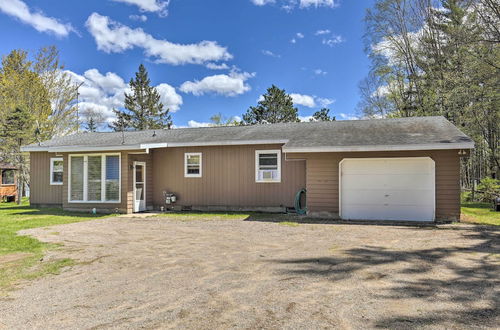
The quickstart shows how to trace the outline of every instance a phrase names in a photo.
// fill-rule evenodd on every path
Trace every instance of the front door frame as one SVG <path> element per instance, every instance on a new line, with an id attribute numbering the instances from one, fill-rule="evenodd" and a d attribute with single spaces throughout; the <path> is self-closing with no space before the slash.
<path id="1" fill-rule="evenodd" d="M 134 161 L 133 166 L 133 212 L 141 212 L 146 210 L 146 162 L 138 161 Z M 137 165 L 139 165 L 143 167 L 143 189 L 144 203 L 142 206 L 141 203 L 137 204 L 136 201 L 136 169 Z"/>

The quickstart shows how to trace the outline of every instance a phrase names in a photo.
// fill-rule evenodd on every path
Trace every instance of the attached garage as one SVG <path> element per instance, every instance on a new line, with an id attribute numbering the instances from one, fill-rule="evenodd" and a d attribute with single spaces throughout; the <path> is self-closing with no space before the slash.
<path id="1" fill-rule="evenodd" d="M 343 159 L 339 164 L 339 178 L 340 194 L 339 211 L 341 219 L 350 220 L 394 220 L 417 221 L 435 221 L 435 163 L 430 157 L 407 157 L 405 158 L 351 158 Z"/>

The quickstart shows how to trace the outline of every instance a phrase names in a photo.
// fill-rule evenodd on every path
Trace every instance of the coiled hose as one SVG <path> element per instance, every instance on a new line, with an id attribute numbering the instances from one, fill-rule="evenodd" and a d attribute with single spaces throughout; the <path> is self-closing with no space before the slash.
<path id="1" fill-rule="evenodd" d="M 306 190 L 307 189 L 303 188 L 299 191 L 298 191 L 295 197 L 295 201 L 294 206 L 297 214 L 304 215 L 306 214 L 307 210 L 307 208 L 306 207 L 302 208 L 301 201 L 301 196 L 302 194 L 306 194 Z"/>

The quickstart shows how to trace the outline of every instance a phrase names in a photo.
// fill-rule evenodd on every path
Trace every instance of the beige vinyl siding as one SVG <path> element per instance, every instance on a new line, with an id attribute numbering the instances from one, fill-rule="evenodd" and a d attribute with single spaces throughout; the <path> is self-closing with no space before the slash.
<path id="1" fill-rule="evenodd" d="M 245 207 L 282 207 L 293 206 L 294 198 L 297 191 L 305 186 L 305 161 L 285 161 L 284 154 L 282 156 L 281 183 L 255 183 L 255 150 L 281 149 L 281 145 L 248 145 L 239 146 L 197 147 L 157 149 L 153 151 L 154 202 L 156 206 L 164 205 L 163 198 L 163 191 L 175 193 L 178 198 L 178 205 L 189 206 L 222 206 Z M 202 178 L 184 177 L 184 153 L 191 153 L 202 152 Z"/>
<path id="2" fill-rule="evenodd" d="M 307 159 L 307 203 L 308 211 L 312 213 L 328 212 L 329 213 L 338 214 L 339 210 L 339 162 L 344 158 L 366 158 L 401 157 L 430 157 L 435 161 L 436 199 L 436 220 L 455 220 L 460 218 L 460 159 L 458 154 L 458 150 L 436 150 L 434 151 L 381 152 L 324 153 L 318 153 L 288 154 L 287 158 L 296 158 Z"/>
<path id="3" fill-rule="evenodd" d="M 55 153 L 41 152 L 30 152 L 30 204 L 34 206 L 48 206 L 53 205 L 58 206 L 62 206 L 62 199 L 63 185 L 50 185 L 50 159 L 61 157 L 61 155 L 56 155 Z"/>

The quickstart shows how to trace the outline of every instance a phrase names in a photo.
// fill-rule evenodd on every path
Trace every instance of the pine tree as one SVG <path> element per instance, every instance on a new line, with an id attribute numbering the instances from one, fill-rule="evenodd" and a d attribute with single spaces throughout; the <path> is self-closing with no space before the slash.
<path id="1" fill-rule="evenodd" d="M 24 154 L 20 152 L 20 148 L 28 142 L 32 141 L 34 135 L 33 124 L 33 114 L 25 108 L 17 107 L 13 112 L 8 113 L 2 125 L 1 130 L 2 149 L 6 154 L 8 160 L 18 169 L 17 192 L 17 201 L 20 205 L 23 192 L 24 185 L 28 180 L 28 164 Z"/>
<path id="2" fill-rule="evenodd" d="M 322 108 L 314 113 L 310 121 L 334 121 L 336 120 L 335 116 L 331 116 L 330 118 L 329 113 L 330 109 L 324 108 Z"/>
<path id="3" fill-rule="evenodd" d="M 94 117 L 90 117 L 87 122 L 86 125 L 86 127 L 87 131 L 92 132 L 96 132 L 97 130 L 97 124 L 95 120 L 94 121 Z"/>
<path id="4" fill-rule="evenodd" d="M 251 106 L 243 116 L 243 124 L 250 125 L 266 123 L 295 122 L 299 122 L 298 111 L 293 105 L 293 101 L 290 95 L 286 94 L 285 90 L 279 88 L 274 85 L 272 85 L 263 96 L 263 99 L 259 101 L 256 107 Z"/>
<path id="5" fill-rule="evenodd" d="M 150 80 L 146 68 L 141 64 L 133 79 L 131 79 L 129 85 L 131 90 L 131 94 L 125 93 L 125 104 L 124 102 L 125 111 L 115 112 L 117 115 L 117 120 L 109 126 L 115 130 L 119 130 L 129 128 L 135 130 L 170 128 L 172 124 L 171 116 L 168 108 L 164 110 L 164 106 L 160 100 L 160 95 L 156 89 L 150 85 Z"/>

